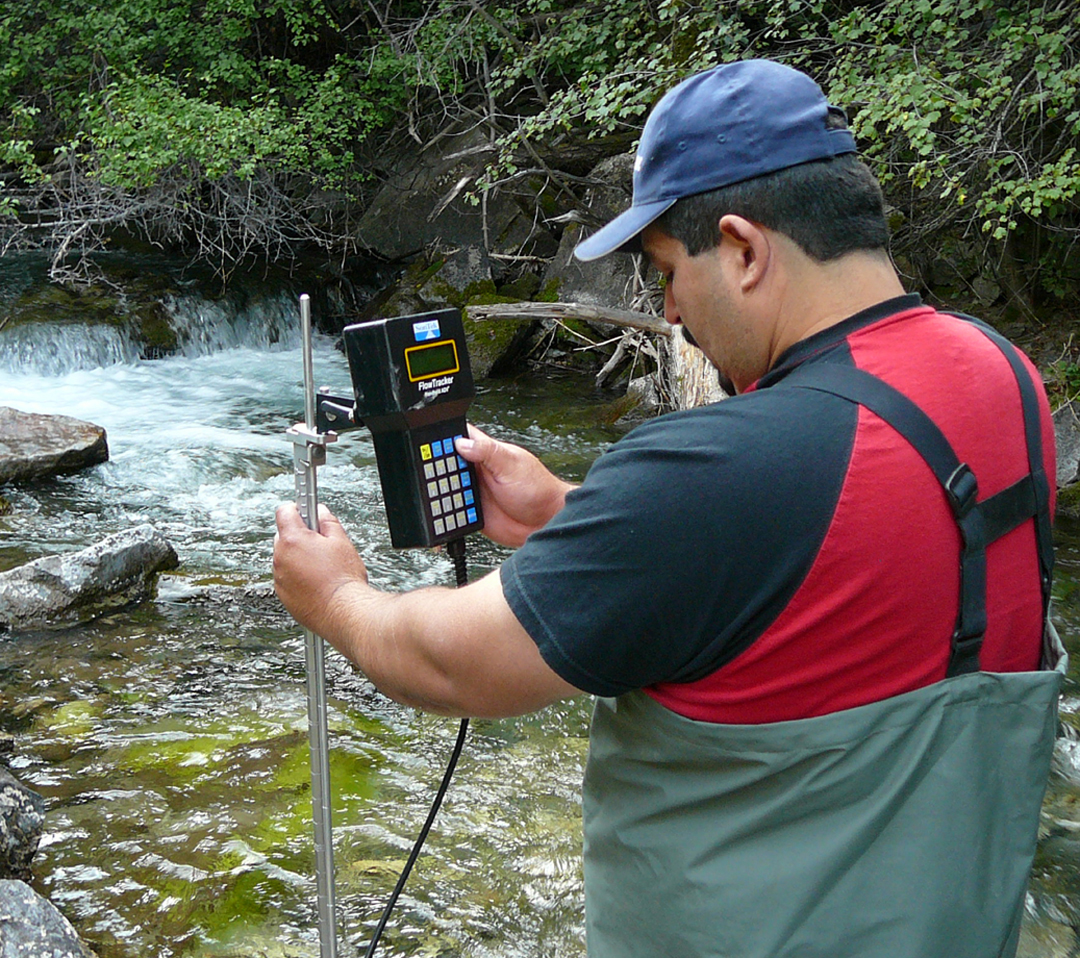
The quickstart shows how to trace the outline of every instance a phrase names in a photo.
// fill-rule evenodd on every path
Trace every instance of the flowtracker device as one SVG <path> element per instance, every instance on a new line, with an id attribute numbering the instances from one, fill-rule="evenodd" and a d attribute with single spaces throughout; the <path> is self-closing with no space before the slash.
<path id="1" fill-rule="evenodd" d="M 318 530 L 317 467 L 326 463 L 326 445 L 336 440 L 336 433 L 366 426 L 372 432 L 393 546 L 431 546 L 446 542 L 458 587 L 468 583 L 464 536 L 483 527 L 474 467 L 456 455 L 454 440 L 466 434 L 465 413 L 475 394 L 460 312 L 453 309 L 346 326 L 343 334 L 354 390 L 353 400 L 330 395 L 327 388 L 315 393 L 313 385 L 311 303 L 306 293 L 300 298 L 306 420 L 286 431 L 293 445 L 298 507 L 309 528 Z M 306 629 L 308 700 L 320 958 L 338 958 L 329 773 L 329 754 L 323 642 Z M 464 744 L 470 720 L 463 717 L 449 762 L 427 817 L 369 943 L 364 958 L 371 958 L 440 808 Z"/>
<path id="2" fill-rule="evenodd" d="M 454 440 L 466 434 L 465 415 L 475 393 L 461 316 L 456 308 L 348 325 L 342 333 L 354 391 L 353 404 L 325 395 L 318 396 L 318 420 L 319 429 L 338 432 L 364 424 L 372 433 L 392 544 L 399 548 L 437 545 L 481 529 L 483 521 L 474 467 L 455 453 Z"/>

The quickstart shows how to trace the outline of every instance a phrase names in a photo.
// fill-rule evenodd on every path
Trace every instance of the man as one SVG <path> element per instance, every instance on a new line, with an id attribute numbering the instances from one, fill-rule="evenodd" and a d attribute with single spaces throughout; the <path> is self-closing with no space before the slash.
<path id="1" fill-rule="evenodd" d="M 697 343 L 738 395 L 721 403 L 659 418 L 634 430 L 599 459 L 579 489 L 562 483 L 527 452 L 472 431 L 458 451 L 479 466 L 488 536 L 518 549 L 500 569 L 466 588 L 387 595 L 367 586 L 365 567 L 334 518 L 324 512 L 322 536 L 306 530 L 292 506 L 279 509 L 274 579 L 293 615 L 349 656 L 384 692 L 405 703 L 452 715 L 514 715 L 581 692 L 597 694 L 584 792 L 586 915 L 589 954 L 595 958 L 646 956 L 986 958 L 1014 953 L 1056 720 L 1060 651 L 1047 621 L 1053 436 L 1047 404 L 1034 368 L 988 329 L 935 311 L 904 293 L 889 258 L 880 189 L 860 161 L 842 116 L 805 75 L 772 62 L 747 60 L 694 76 L 666 95 L 649 117 L 638 149 L 632 207 L 578 247 L 581 259 L 643 249 L 665 280 L 665 315 Z"/>

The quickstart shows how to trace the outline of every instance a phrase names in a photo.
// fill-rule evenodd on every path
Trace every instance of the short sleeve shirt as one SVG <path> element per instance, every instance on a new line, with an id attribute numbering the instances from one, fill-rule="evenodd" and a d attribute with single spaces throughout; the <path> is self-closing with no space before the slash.
<path id="1" fill-rule="evenodd" d="M 503 564 L 500 577 L 507 601 L 552 670 L 583 691 L 611 697 L 640 687 L 677 712 L 708 722 L 768 722 L 832 712 L 926 685 L 943 677 L 957 608 L 959 535 L 942 490 L 917 452 L 874 413 L 836 397 L 784 383 L 789 372 L 806 364 L 852 363 L 892 383 L 931 416 L 979 479 L 982 498 L 1027 474 L 1026 446 L 1016 380 L 999 350 L 969 323 L 936 312 L 911 295 L 878 305 L 795 345 L 760 382 L 743 394 L 712 405 L 662 416 L 635 429 L 601 456 L 555 518 Z M 988 624 L 982 667 L 1003 672 L 1036 667 L 1041 631 L 1041 596 L 1032 522 L 994 543 L 988 554 Z M 1042 397 L 1048 474 L 1053 475 L 1053 432 L 1038 377 L 1029 369 Z"/>

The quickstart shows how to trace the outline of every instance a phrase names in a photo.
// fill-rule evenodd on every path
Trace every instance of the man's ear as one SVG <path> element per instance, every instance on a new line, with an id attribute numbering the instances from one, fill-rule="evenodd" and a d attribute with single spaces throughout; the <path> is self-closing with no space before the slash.
<path id="1" fill-rule="evenodd" d="M 772 252 L 772 245 L 765 230 L 750 220 L 734 214 L 726 214 L 719 220 L 719 228 L 722 246 L 726 241 L 730 243 L 728 251 L 733 257 L 740 287 L 744 293 L 752 291 L 763 279 L 768 269 Z"/>

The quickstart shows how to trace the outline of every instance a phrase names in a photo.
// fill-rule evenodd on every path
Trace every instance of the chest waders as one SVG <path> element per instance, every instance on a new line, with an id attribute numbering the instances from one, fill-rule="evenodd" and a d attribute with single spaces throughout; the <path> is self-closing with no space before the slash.
<path id="1" fill-rule="evenodd" d="M 641 691 L 596 701 L 584 790 L 586 921 L 589 958 L 1010 958 L 1014 956 L 1057 724 L 1057 703 L 1066 660 L 1059 638 L 1045 613 L 1043 671 L 1005 674 L 979 671 L 979 654 L 985 627 L 986 545 L 1034 516 L 1044 605 L 1048 609 L 1053 553 L 1037 399 L 1030 378 L 1011 344 L 979 324 L 1008 358 L 1021 390 L 1030 474 L 1002 492 L 979 503 L 976 479 L 928 416 L 891 386 L 853 367 L 821 364 L 797 370 L 775 388 L 815 388 L 867 407 L 904 436 L 925 459 L 945 490 L 962 535 L 959 612 L 945 680 L 887 700 L 827 715 L 762 725 L 730 725 L 694 721 L 668 710 Z"/>

